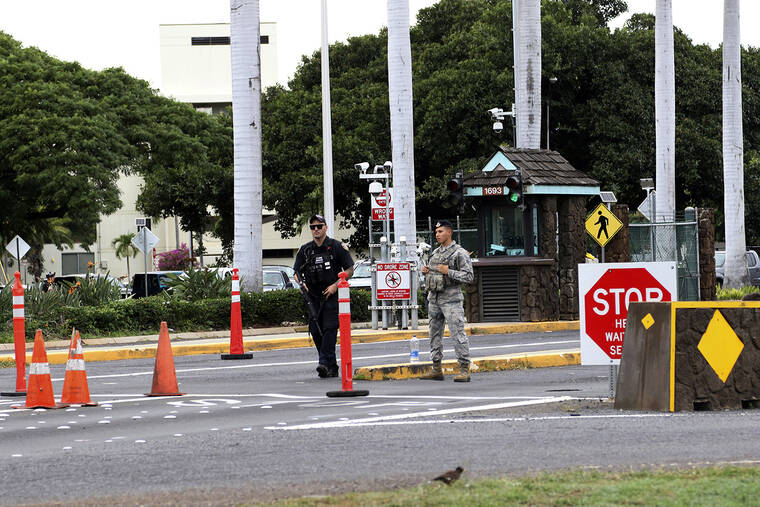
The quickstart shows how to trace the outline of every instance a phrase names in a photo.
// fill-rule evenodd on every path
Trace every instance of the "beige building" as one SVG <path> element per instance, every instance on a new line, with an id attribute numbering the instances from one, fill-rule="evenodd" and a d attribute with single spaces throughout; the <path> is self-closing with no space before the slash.
<path id="1" fill-rule="evenodd" d="M 169 24 L 160 26 L 160 41 L 162 84 L 160 89 L 162 94 L 180 101 L 193 104 L 196 109 L 212 114 L 220 112 L 231 105 L 231 65 L 229 23 L 210 24 Z M 60 250 L 53 245 L 47 245 L 43 252 L 47 269 L 60 275 L 86 272 L 88 262 L 94 262 L 100 272 L 109 272 L 114 276 L 127 278 L 127 260 L 116 258 L 112 241 L 120 235 L 136 232 L 146 224 L 159 239 L 154 254 L 176 249 L 183 243 L 190 245 L 190 234 L 180 229 L 178 220 L 172 217 L 160 220 L 144 216 L 136 210 L 135 205 L 142 181 L 138 176 L 123 176 L 118 183 L 124 207 L 112 215 L 103 217 L 97 229 L 97 242 L 87 248 L 79 244 Z M 312 237 L 306 227 L 296 238 L 284 239 L 274 228 L 275 213 L 264 209 L 263 240 L 264 264 L 292 264 L 298 248 Z M 261 62 L 263 87 L 275 85 L 277 76 L 277 32 L 275 23 L 261 23 Z M 203 239 L 207 254 L 203 257 L 204 265 L 214 264 L 221 253 L 221 242 L 207 234 Z M 144 269 L 143 255 L 130 259 L 130 274 Z M 153 270 L 153 254 L 148 258 L 149 270 Z"/>

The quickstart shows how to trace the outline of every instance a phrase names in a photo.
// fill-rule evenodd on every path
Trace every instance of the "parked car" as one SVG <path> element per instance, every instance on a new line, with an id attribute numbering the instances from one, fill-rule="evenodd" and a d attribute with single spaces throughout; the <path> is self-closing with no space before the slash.
<path id="1" fill-rule="evenodd" d="M 746 257 L 750 280 L 751 284 L 760 286 L 760 258 L 757 252 L 750 250 L 745 253 Z M 724 277 L 725 267 L 725 251 L 716 251 L 715 256 L 716 274 L 717 284 L 722 286 Z"/>
<path id="2" fill-rule="evenodd" d="M 269 291 L 289 289 L 298 287 L 297 286 L 294 281 L 291 280 L 284 271 L 266 266 L 263 269 L 263 289 L 265 292 Z"/>
<path id="3" fill-rule="evenodd" d="M 129 296 L 128 288 L 118 279 L 108 274 L 94 273 L 88 273 L 86 274 L 73 274 L 58 276 L 55 277 L 54 283 L 60 286 L 64 282 L 74 285 L 78 281 L 87 277 L 102 278 L 108 279 L 111 283 L 119 288 L 121 295 L 123 299 Z"/>
<path id="4" fill-rule="evenodd" d="M 371 289 L 371 278 L 373 274 L 371 270 L 371 263 L 368 259 L 363 261 L 359 261 L 354 264 L 354 274 L 348 281 L 350 288 Z"/>
<path id="5" fill-rule="evenodd" d="M 181 275 L 183 271 L 156 271 L 147 273 L 148 289 L 148 296 L 156 295 L 168 290 L 169 288 L 166 283 L 168 280 L 168 275 L 172 274 Z M 132 283 L 132 289 L 131 296 L 137 298 L 141 298 L 146 296 L 145 291 L 145 273 L 136 273 L 133 278 Z"/>
<path id="6" fill-rule="evenodd" d="M 279 270 L 285 274 L 288 278 L 293 286 L 293 287 L 297 287 L 297 282 L 294 277 L 295 273 L 292 267 L 284 265 L 266 265 L 262 267 L 265 270 L 269 270 L 274 269 Z"/>

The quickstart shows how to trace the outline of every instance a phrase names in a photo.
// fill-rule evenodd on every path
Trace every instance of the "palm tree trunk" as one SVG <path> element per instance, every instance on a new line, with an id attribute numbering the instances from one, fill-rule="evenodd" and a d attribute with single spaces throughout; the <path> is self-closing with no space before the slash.
<path id="1" fill-rule="evenodd" d="M 541 74 L 542 70 L 541 51 L 541 5 L 540 0 L 514 0 L 519 2 L 518 13 L 519 17 L 518 46 L 519 53 L 516 64 L 518 65 L 517 120 L 517 148 L 540 149 L 541 131 Z"/>
<path id="2" fill-rule="evenodd" d="M 655 27 L 655 111 L 656 145 L 656 205 L 654 221 L 673 221 L 675 214 L 675 100 L 674 55 L 672 12 L 672 0 L 657 0 Z"/>
<path id="3" fill-rule="evenodd" d="M 412 72 L 408 0 L 388 0 L 388 70 L 393 172 L 394 228 L 394 241 L 398 242 L 403 235 L 409 243 L 416 242 L 415 176 L 414 168 L 413 107 Z M 414 258 L 416 250 L 412 248 L 408 251 Z"/>
<path id="4" fill-rule="evenodd" d="M 234 265 L 240 269 L 242 291 L 262 291 L 262 159 L 260 33 L 259 0 L 231 0 L 230 20 L 233 114 L 234 156 Z"/>
<path id="5" fill-rule="evenodd" d="M 126 259 L 127 263 L 127 269 L 128 273 L 127 282 L 127 286 L 130 282 L 131 278 L 130 269 L 129 257 L 128 255 Z"/>
<path id="6" fill-rule="evenodd" d="M 723 83 L 723 161 L 724 183 L 724 203 L 726 254 L 724 280 L 724 286 L 734 288 L 749 284 L 749 279 L 745 254 L 746 249 L 743 168 L 743 137 L 742 114 L 741 65 L 740 27 L 740 11 L 739 0 L 724 0 Z"/>

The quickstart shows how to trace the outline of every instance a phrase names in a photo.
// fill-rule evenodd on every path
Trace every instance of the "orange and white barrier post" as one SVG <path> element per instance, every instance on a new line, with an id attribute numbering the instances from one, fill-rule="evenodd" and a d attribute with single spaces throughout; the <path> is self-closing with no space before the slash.
<path id="1" fill-rule="evenodd" d="M 242 333 L 242 324 L 240 294 L 240 283 L 238 275 L 239 270 L 236 268 L 232 270 L 231 308 L 230 354 L 221 354 L 221 359 L 225 360 L 242 359 L 252 359 L 253 353 L 245 353 L 243 344 Z"/>
<path id="2" fill-rule="evenodd" d="M 327 397 L 345 397 L 368 396 L 369 390 L 353 390 L 352 375 L 351 327 L 350 300 L 350 291 L 345 272 L 340 272 L 339 276 L 341 279 L 338 284 L 339 327 L 340 337 L 341 373 L 342 390 L 327 392 Z"/>
<path id="3" fill-rule="evenodd" d="M 61 403 L 76 404 L 83 406 L 96 406 L 99 404 L 91 400 L 88 384 L 82 347 L 80 333 L 73 329 L 61 398 Z"/>
<path id="4" fill-rule="evenodd" d="M 5 396 L 26 396 L 26 382 L 25 365 L 26 361 L 25 338 L 24 289 L 20 280 L 20 272 L 16 271 L 14 275 L 15 279 L 12 291 L 13 297 L 13 321 L 14 339 L 16 368 L 17 372 L 16 386 L 16 390 L 11 392 L 2 392 L 0 395 Z"/>

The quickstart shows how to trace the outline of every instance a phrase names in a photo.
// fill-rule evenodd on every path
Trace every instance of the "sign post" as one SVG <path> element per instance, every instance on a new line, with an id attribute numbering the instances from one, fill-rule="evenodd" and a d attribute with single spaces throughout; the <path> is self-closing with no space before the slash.
<path id="1" fill-rule="evenodd" d="M 17 261 L 17 267 L 19 272 L 22 272 L 21 265 L 21 260 L 26 254 L 29 251 L 30 247 L 20 236 L 16 235 L 11 241 L 5 248 L 10 254 L 16 257 Z M 27 281 L 26 270 L 24 270 L 24 282 L 26 285 Z"/>
<path id="2" fill-rule="evenodd" d="M 148 297 L 147 256 L 147 252 L 152 250 L 155 245 L 159 243 L 159 238 L 153 234 L 151 230 L 144 226 L 138 233 L 138 235 L 134 236 L 131 241 L 134 246 L 144 254 L 144 291 L 145 297 Z"/>

